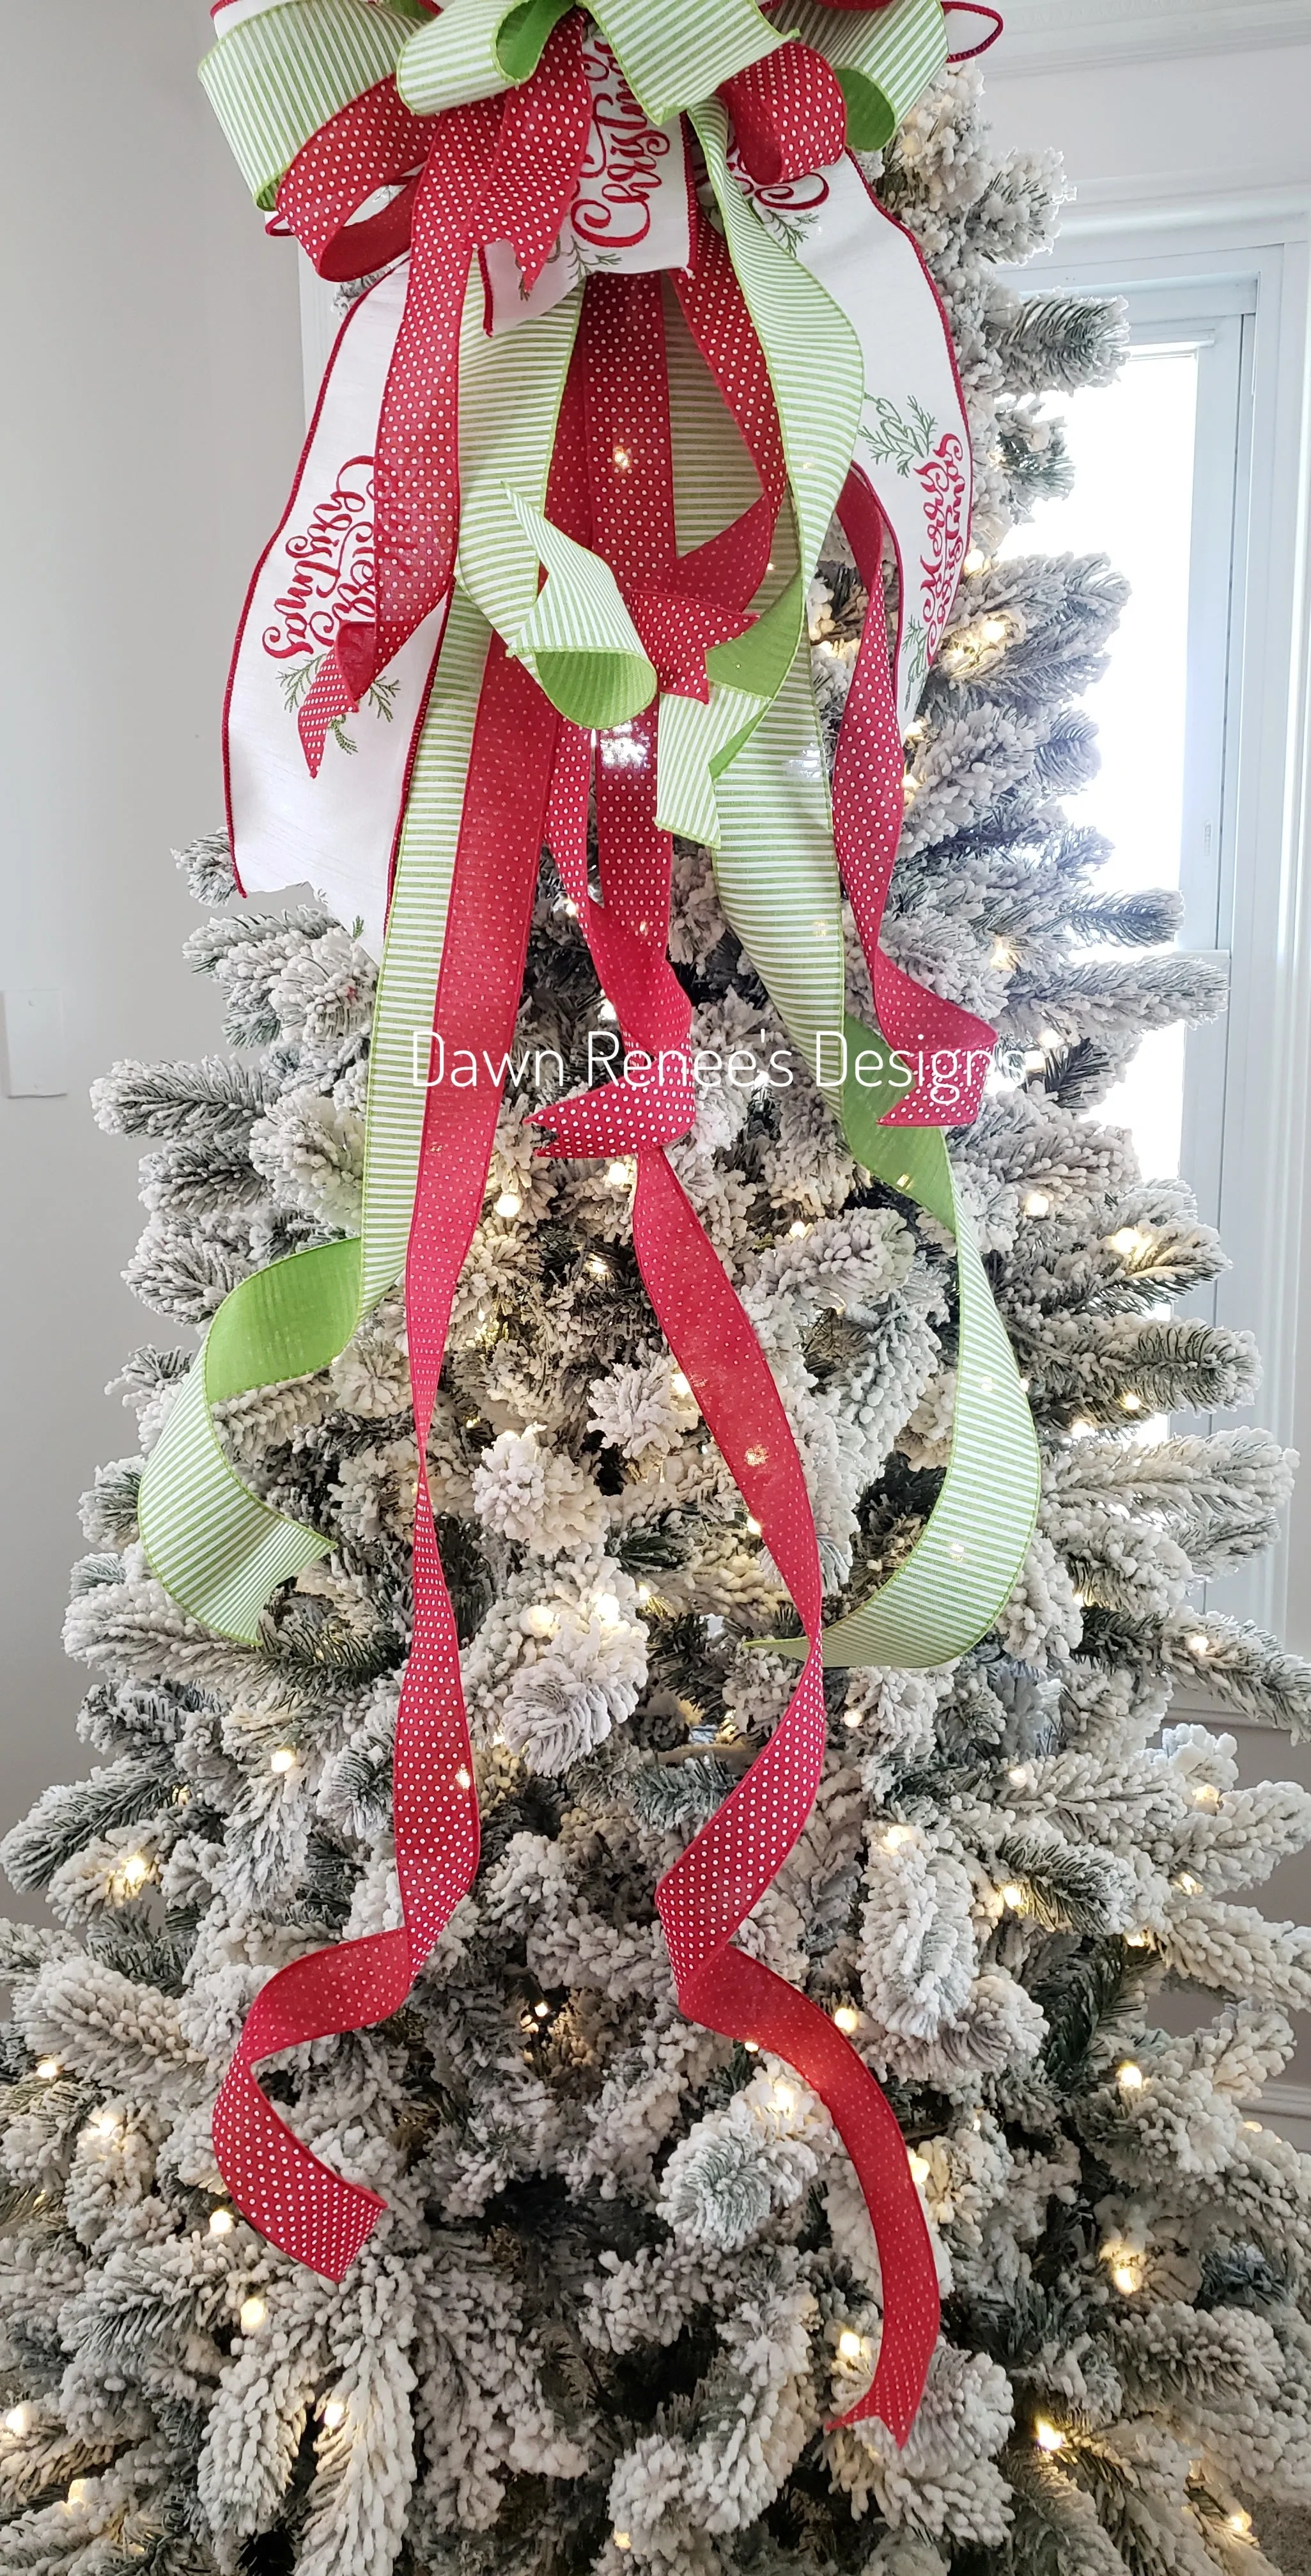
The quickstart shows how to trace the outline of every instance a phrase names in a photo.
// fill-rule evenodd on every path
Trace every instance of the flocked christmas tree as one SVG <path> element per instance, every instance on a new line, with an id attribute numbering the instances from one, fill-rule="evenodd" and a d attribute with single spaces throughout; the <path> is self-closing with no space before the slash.
<path id="1" fill-rule="evenodd" d="M 330 1372 L 227 1407 L 230 1454 L 273 1502 L 332 1535 L 333 1555 L 275 1601 L 254 1651 L 201 1630 L 150 1579 L 135 1534 L 140 1455 L 107 1466 L 88 1499 L 67 1639 L 95 1675 L 83 1716 L 91 1776 L 47 1793 L 4 1848 L 11 1881 L 48 1897 L 57 1929 L 3 1932 L 13 2002 L 0 2097 L 0 2569 L 463 2576 L 654 2566 L 675 2576 L 1018 2570 L 1084 2576 L 1263 2566 L 1247 2504 L 1311 2499 L 1311 2336 L 1299 2299 L 1311 2238 L 1311 2165 L 1250 2114 L 1293 2046 L 1287 2013 L 1311 1998 L 1311 1936 L 1231 1901 L 1311 1837 L 1311 1798 L 1288 1786 L 1237 1790 L 1232 1740 L 1168 1720 L 1172 1692 L 1197 1677 L 1249 1718 L 1297 1731 L 1311 1713 L 1311 1675 L 1264 1636 L 1189 1606 L 1192 1591 L 1270 1542 L 1290 1463 L 1259 1430 L 1142 1442 L 1148 1416 L 1246 1405 L 1259 1375 L 1249 1339 L 1171 1312 L 1223 1259 L 1178 1182 L 1152 1183 L 1096 1109 L 1146 1030 L 1217 1008 L 1213 968 L 1171 950 L 1175 899 L 1098 894 L 1099 843 L 1061 818 L 1096 754 L 1078 703 L 1115 623 L 1123 588 L 1103 561 L 989 560 L 989 549 L 1068 468 L 1043 395 L 1106 379 L 1119 353 L 1113 308 L 1012 297 L 993 275 L 1047 240 L 1059 191 L 1052 163 L 990 154 L 971 72 L 956 72 L 909 120 L 878 184 L 924 245 L 953 319 L 977 443 L 976 550 L 914 732 L 888 942 L 905 967 L 998 1024 L 1002 1081 L 953 1148 L 1043 1437 L 1045 1499 L 1023 1582 L 992 1634 L 951 1670 L 830 1675 L 829 1765 L 812 1824 L 743 1938 L 835 2015 L 892 2093 L 938 2246 L 945 2330 L 906 2451 L 877 2424 L 824 2431 L 871 2377 L 880 2282 L 865 2208 L 827 2118 L 789 2070 L 680 2018 L 652 1896 L 658 1875 L 727 1793 L 783 1708 L 794 1667 L 743 1642 L 788 1628 L 789 1605 L 645 1305 L 628 1242 L 626 1168 L 532 1160 L 536 1059 L 576 1069 L 599 996 L 572 910 L 544 862 L 519 1033 L 528 1075 L 504 1111 L 483 1221 L 462 1284 L 428 1468 L 460 1629 L 486 1839 L 479 1881 L 396 2020 L 283 2060 L 268 2087 L 318 2152 L 386 2193 L 390 2213 L 338 2291 L 272 2252 L 226 2204 L 207 2129 L 214 2092 L 253 1994 L 288 1959 L 399 1919 L 389 1832 L 390 1739 L 407 1645 L 412 1448 L 402 1308 L 387 1303 Z M 696 1135 L 673 1156 L 769 1352 L 804 1454 L 834 1615 L 869 1594 L 911 1547 L 939 1485 L 952 1411 L 954 1324 L 947 1239 L 856 1168 L 800 1066 L 790 1087 L 706 1083 Z M 374 961 L 315 905 L 220 914 L 190 944 L 227 999 L 231 1060 L 119 1068 L 98 1092 L 102 1123 L 144 1136 L 148 1225 L 129 1275 L 169 1334 L 132 1355 L 122 1382 L 148 1453 L 189 1363 L 174 1328 L 201 1324 L 252 1267 L 355 1227 Z M 681 849 L 674 953 L 706 1051 L 782 1041 L 717 905 L 707 857 Z M 836 545 L 812 600 L 820 704 L 839 709 L 866 603 Z M 1168 1984 L 1207 1989 L 1212 2018 L 1187 2039 L 1156 2027 Z M 186 854 L 201 898 L 227 897 L 224 845 Z"/>

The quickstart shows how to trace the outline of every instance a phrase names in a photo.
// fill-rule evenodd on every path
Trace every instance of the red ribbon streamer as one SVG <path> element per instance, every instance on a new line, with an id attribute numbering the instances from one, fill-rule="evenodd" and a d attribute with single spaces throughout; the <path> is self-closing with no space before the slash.
<path id="1" fill-rule="evenodd" d="M 591 738 L 571 727 L 558 757 L 547 838 L 642 1076 L 537 1114 L 559 1154 L 585 1150 L 586 1121 L 610 1113 L 594 1150 L 634 1155 L 633 1245 L 654 1312 L 801 1616 L 811 1648 L 787 1711 L 745 1778 L 661 1881 L 655 1892 L 682 2010 L 712 2029 L 771 2048 L 793 2066 L 829 2108 L 855 2166 L 875 2230 L 883 2276 L 884 2324 L 875 2383 L 842 2422 L 880 2415 L 903 2443 L 918 2405 L 939 2325 L 933 2253 L 899 2125 L 872 2074 L 832 2021 L 810 1999 L 734 1946 L 734 1937 L 804 1831 L 822 1775 L 828 1734 L 821 1659 L 822 1585 L 814 1523 L 799 1457 L 772 1375 L 744 1310 L 665 1156 L 664 1139 L 691 1126 L 686 1054 L 691 1008 L 667 963 L 671 843 L 655 826 L 655 765 L 649 720 L 626 734 L 648 757 L 608 767 L 603 735 L 596 786 L 602 905 L 588 891 L 587 833 Z M 623 585 L 653 543 L 658 553 L 673 545 L 673 485 L 663 350 L 654 355 L 652 332 L 660 322 L 657 279 L 595 280 L 565 407 L 576 413 L 581 375 L 590 511 L 582 510 L 574 439 L 553 479 L 548 507 L 555 522 L 605 555 Z M 705 339 L 720 384 L 735 377 L 739 334 L 724 311 Z M 622 478 L 612 468 L 616 426 L 631 467 Z M 667 1120 L 661 1118 L 669 1058 L 676 1066 Z"/>

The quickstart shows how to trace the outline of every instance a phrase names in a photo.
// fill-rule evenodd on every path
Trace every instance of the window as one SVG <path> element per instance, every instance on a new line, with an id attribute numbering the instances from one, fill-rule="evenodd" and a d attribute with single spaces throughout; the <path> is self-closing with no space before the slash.
<path id="1" fill-rule="evenodd" d="M 1301 444 L 1305 409 L 1305 242 L 1300 225 L 1272 245 L 1256 226 L 1212 218 L 1207 225 L 1141 228 L 1097 218 L 1073 251 L 1017 275 L 1020 292 L 1092 291 L 1123 295 L 1128 308 L 1131 355 L 1114 387 L 1051 400 L 1065 422 L 1076 473 L 1070 496 L 1042 504 L 1004 551 L 1104 551 L 1133 588 L 1106 675 L 1085 702 L 1099 728 L 1103 767 L 1068 809 L 1114 844 L 1106 882 L 1120 889 L 1175 886 L 1184 900 L 1180 946 L 1224 958 L 1231 974 L 1228 1017 L 1197 1030 L 1151 1034 L 1100 1116 L 1133 1129 L 1145 1175 L 1183 1173 L 1205 1222 L 1220 1226 L 1231 1267 L 1192 1310 L 1256 1334 L 1267 1372 L 1256 1416 L 1291 1441 L 1303 1147 L 1308 972 L 1300 805 L 1304 727 Z M 1270 1561 L 1212 1587 L 1216 1609 L 1280 1627 L 1287 1572 Z"/>

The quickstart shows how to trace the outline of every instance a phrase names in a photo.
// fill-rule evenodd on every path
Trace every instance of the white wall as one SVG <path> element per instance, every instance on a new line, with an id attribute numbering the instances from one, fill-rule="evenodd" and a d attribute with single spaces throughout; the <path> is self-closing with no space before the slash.
<path id="1" fill-rule="evenodd" d="M 133 1419 L 102 1391 L 134 1344 L 187 1338 L 138 1306 L 118 1277 L 138 1232 L 134 1146 L 95 1129 L 86 1087 L 118 1056 L 191 1056 L 218 1042 L 215 995 L 183 968 L 180 941 L 201 919 L 168 853 L 221 819 L 217 736 L 227 654 L 250 563 L 273 521 L 303 433 L 294 245 L 266 240 L 195 78 L 209 23 L 203 0 L 67 0 L 57 13 L 3 0 L 5 75 L 0 91 L 5 399 L 1 407 L 0 990 L 60 985 L 67 1015 L 67 1097 L 0 1100 L 0 1180 L 8 1235 L 0 1288 L 0 1828 L 22 1812 L 46 1781 L 79 1775 L 72 1720 L 87 1676 L 63 1660 L 58 1639 L 69 1563 L 82 1547 L 75 1507 L 97 1461 L 131 1451 Z"/>

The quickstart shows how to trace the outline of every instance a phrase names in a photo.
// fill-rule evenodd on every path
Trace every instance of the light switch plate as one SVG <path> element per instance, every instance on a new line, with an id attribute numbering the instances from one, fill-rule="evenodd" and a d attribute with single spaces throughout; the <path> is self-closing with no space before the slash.
<path id="1" fill-rule="evenodd" d="M 11 1098 L 64 1096 L 68 1089 L 62 994 L 58 988 L 26 988 L 3 993 L 5 1092 Z"/>

